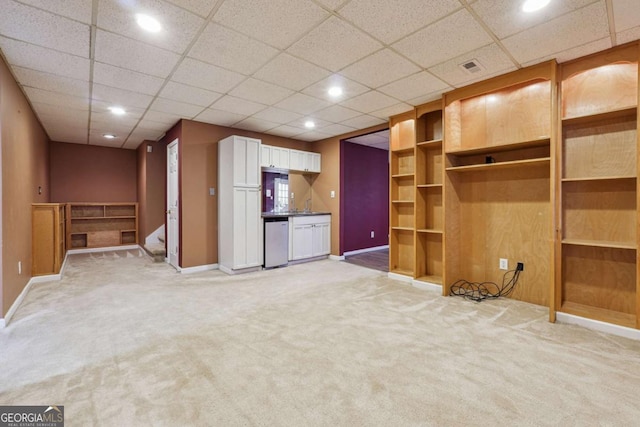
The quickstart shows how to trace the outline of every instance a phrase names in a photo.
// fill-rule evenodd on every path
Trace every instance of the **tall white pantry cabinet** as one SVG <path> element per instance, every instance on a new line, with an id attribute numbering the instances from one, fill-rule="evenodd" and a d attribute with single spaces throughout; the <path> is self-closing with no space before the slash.
<path id="1" fill-rule="evenodd" d="M 261 140 L 239 136 L 230 136 L 220 141 L 218 145 L 218 238 L 219 269 L 230 274 L 260 269 L 263 263 L 263 237 L 261 211 L 261 185 L 260 162 Z"/>

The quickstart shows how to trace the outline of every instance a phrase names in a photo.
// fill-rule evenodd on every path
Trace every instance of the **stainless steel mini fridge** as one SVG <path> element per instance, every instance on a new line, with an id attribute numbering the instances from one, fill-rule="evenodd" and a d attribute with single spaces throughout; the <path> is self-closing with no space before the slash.
<path id="1" fill-rule="evenodd" d="M 287 265 L 288 261 L 289 228 L 288 217 L 273 217 L 264 219 L 264 267 L 269 268 Z"/>

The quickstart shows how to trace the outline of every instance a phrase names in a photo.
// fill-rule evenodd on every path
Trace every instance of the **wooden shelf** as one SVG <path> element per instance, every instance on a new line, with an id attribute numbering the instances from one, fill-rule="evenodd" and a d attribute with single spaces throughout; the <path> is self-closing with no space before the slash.
<path id="1" fill-rule="evenodd" d="M 414 231 L 414 228 L 412 227 L 406 227 L 396 226 L 392 226 L 391 229 L 397 231 Z"/>
<path id="2" fill-rule="evenodd" d="M 568 301 L 564 301 L 560 311 L 577 316 L 588 318 L 627 327 L 634 328 L 636 327 L 636 316 L 632 314 L 624 313 L 581 304 Z"/>
<path id="3" fill-rule="evenodd" d="M 601 177 L 591 177 L 569 178 L 562 178 L 561 182 L 578 182 L 599 181 L 607 181 L 630 180 L 635 180 L 638 178 L 635 176 L 605 176 Z"/>
<path id="4" fill-rule="evenodd" d="M 438 187 L 442 188 L 443 186 L 443 184 L 420 184 L 415 187 L 420 188 L 438 188 Z"/>
<path id="5" fill-rule="evenodd" d="M 418 142 L 416 145 L 419 147 L 432 147 L 442 145 L 442 139 L 437 139 L 433 140 Z"/>
<path id="6" fill-rule="evenodd" d="M 70 203 L 66 205 L 66 245 L 67 249 L 107 247 L 138 243 L 138 205 L 134 202 L 130 203 Z"/>
<path id="7" fill-rule="evenodd" d="M 413 173 L 405 173 L 403 174 L 398 174 L 392 175 L 392 178 L 397 179 L 405 179 L 414 178 L 415 174 Z"/>
<path id="8" fill-rule="evenodd" d="M 409 270 L 397 268 L 395 269 L 390 270 L 391 273 L 403 275 L 411 277 L 413 277 L 413 272 Z"/>
<path id="9" fill-rule="evenodd" d="M 413 153 L 414 149 L 413 145 L 412 147 L 408 147 L 400 149 L 396 149 L 392 150 L 392 153 L 397 154 L 402 154 Z"/>
<path id="10" fill-rule="evenodd" d="M 551 139 L 547 136 L 541 136 L 540 138 L 536 139 L 505 144 L 486 146 L 476 148 L 457 150 L 445 150 L 445 154 L 454 154 L 460 156 L 484 154 L 506 151 L 510 151 L 515 149 L 534 148 L 549 145 Z"/>
<path id="11" fill-rule="evenodd" d="M 563 239 L 561 244 L 569 245 L 582 246 L 595 247 L 608 248 L 621 249 L 636 250 L 638 246 L 634 243 L 630 243 L 609 241 L 603 241 L 580 239 Z"/>
<path id="12" fill-rule="evenodd" d="M 442 285 L 443 279 L 442 281 L 442 276 L 434 275 L 426 275 L 417 278 L 414 280 L 418 281 L 432 283 Z"/>
<path id="13" fill-rule="evenodd" d="M 392 203 L 395 204 L 412 204 L 415 202 L 412 200 L 393 200 Z"/>
<path id="14" fill-rule="evenodd" d="M 442 230 L 428 229 L 417 229 L 416 231 L 419 233 L 439 234 L 443 234 L 443 232 Z"/>
<path id="15" fill-rule="evenodd" d="M 493 170 L 514 168 L 530 166 L 534 166 L 546 164 L 550 164 L 550 157 L 541 158 L 520 160 L 492 163 L 476 164 L 472 165 L 451 167 L 447 167 L 445 171 L 458 172 L 469 172 L 487 170 Z"/>
<path id="16" fill-rule="evenodd" d="M 563 118 L 562 123 L 563 126 L 579 125 L 584 124 L 590 124 L 599 121 L 603 121 L 618 118 L 636 116 L 637 114 L 637 107 L 628 107 L 604 112 L 580 116 Z"/>

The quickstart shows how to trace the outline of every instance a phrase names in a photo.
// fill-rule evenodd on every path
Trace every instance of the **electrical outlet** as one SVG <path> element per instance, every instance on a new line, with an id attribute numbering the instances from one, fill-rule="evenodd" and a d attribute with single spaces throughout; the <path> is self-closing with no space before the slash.
<path id="1" fill-rule="evenodd" d="M 502 270 L 508 270 L 508 259 L 502 258 L 500 258 L 499 261 L 499 268 Z"/>
<path id="2" fill-rule="evenodd" d="M 335 198 L 335 192 L 336 191 L 332 190 L 330 192 L 330 198 Z"/>
<path id="3" fill-rule="evenodd" d="M 518 262 L 516 268 L 516 270 L 521 271 L 525 270 L 524 269 L 524 263 L 522 262 Z"/>
<path id="4" fill-rule="evenodd" d="M 375 235 L 374 231 L 372 230 L 370 234 L 370 237 L 373 239 Z"/>

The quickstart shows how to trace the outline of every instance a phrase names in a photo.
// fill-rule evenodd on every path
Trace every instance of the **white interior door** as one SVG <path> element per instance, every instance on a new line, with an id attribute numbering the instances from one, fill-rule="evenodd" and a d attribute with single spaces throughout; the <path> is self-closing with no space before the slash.
<path id="1" fill-rule="evenodd" d="M 167 207 L 166 212 L 167 216 L 166 220 L 167 226 L 167 242 L 168 262 L 177 269 L 179 266 L 179 204 L 178 167 L 178 138 L 169 144 L 167 148 Z"/>

